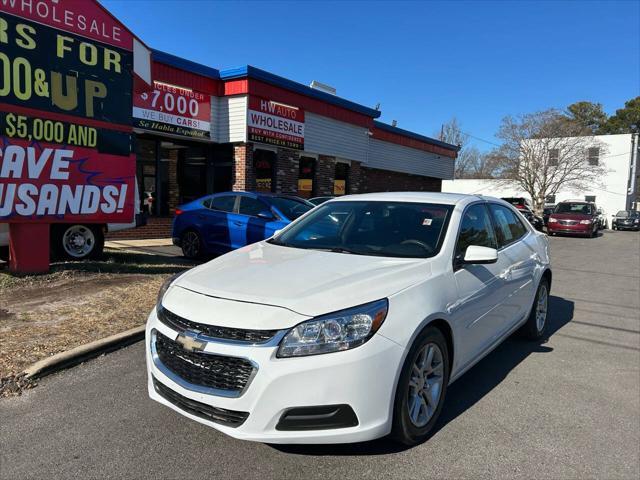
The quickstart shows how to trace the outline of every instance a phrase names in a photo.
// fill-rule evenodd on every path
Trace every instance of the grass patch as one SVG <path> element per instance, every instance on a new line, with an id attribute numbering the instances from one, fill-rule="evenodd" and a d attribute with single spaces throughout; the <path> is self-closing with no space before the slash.
<path id="1" fill-rule="evenodd" d="M 6 271 L 0 271 L 0 361 L 0 379 L 13 378 L 29 365 L 47 356 L 144 324 L 155 303 L 157 292 L 163 281 L 171 275 L 196 265 L 186 259 L 108 249 L 100 260 L 57 262 L 52 264 L 49 272 L 37 275 L 13 275 Z M 12 379 L 11 386 L 17 384 Z"/>

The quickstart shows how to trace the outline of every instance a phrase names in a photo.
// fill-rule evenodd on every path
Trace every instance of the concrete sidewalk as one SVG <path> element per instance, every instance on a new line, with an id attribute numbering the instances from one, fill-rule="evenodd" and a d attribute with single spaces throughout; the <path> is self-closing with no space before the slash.
<path id="1" fill-rule="evenodd" d="M 105 247 L 118 250 L 135 252 L 140 253 L 144 253 L 169 257 L 182 256 L 182 252 L 180 248 L 173 245 L 171 238 L 164 238 L 162 239 L 122 240 L 113 240 L 105 241 Z"/>

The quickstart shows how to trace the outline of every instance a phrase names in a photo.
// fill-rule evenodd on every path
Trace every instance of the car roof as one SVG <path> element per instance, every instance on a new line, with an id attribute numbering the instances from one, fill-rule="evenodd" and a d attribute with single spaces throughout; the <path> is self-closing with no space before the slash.
<path id="1" fill-rule="evenodd" d="M 460 194 L 456 193 L 428 192 L 381 192 L 379 193 L 369 193 L 353 195 L 347 195 L 333 198 L 327 202 L 346 201 L 386 201 L 426 203 L 434 203 L 452 205 L 461 204 L 465 204 L 480 200 L 490 200 L 499 203 L 506 203 L 496 198 L 479 195 Z"/>

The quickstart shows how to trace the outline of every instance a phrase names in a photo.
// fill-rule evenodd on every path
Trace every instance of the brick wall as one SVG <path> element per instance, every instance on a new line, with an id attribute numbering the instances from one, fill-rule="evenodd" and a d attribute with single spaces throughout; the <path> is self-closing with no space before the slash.
<path id="1" fill-rule="evenodd" d="M 316 187 L 315 196 L 333 196 L 333 187 L 335 172 L 335 166 L 336 158 L 331 156 L 319 155 L 316 167 L 315 181 Z"/>
<path id="2" fill-rule="evenodd" d="M 361 193 L 374 192 L 397 191 L 441 191 L 441 187 L 442 183 L 440 179 L 435 178 L 376 169 L 362 167 Z"/>
<path id="3" fill-rule="evenodd" d="M 172 223 L 172 219 L 168 218 L 148 217 L 146 225 L 139 227 L 113 232 L 107 232 L 106 236 L 106 240 L 148 239 L 165 238 L 171 237 Z"/>
<path id="4" fill-rule="evenodd" d="M 277 152 L 276 175 L 276 192 L 280 193 L 297 194 L 298 187 L 299 167 L 299 155 L 298 151 L 289 149 L 278 148 Z"/>
<path id="5" fill-rule="evenodd" d="M 255 190 L 255 176 L 253 168 L 252 153 L 253 151 L 252 144 L 243 144 L 234 145 L 233 177 L 232 180 L 232 190 L 234 191 Z"/>
<path id="6" fill-rule="evenodd" d="M 353 194 L 362 193 L 362 179 L 362 172 L 361 162 L 352 161 L 349 172 L 348 187 L 349 191 L 346 193 Z"/>

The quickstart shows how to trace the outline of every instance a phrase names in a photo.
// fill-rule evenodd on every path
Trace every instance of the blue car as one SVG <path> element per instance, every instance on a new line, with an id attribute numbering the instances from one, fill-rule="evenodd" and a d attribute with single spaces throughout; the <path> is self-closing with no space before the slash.
<path id="1" fill-rule="evenodd" d="M 281 194 L 238 192 L 226 192 L 206 196 L 180 206 L 176 210 L 173 225 L 173 243 L 181 248 L 185 257 L 194 258 L 207 254 L 220 254 L 260 241 L 273 235 L 275 231 L 281 229 L 315 206 L 302 198 Z"/>

